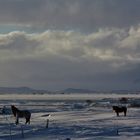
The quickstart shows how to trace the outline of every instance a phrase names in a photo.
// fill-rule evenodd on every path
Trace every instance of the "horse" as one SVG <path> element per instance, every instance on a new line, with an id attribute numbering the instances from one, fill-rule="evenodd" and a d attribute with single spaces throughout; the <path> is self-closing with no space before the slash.
<path id="1" fill-rule="evenodd" d="M 15 117 L 16 117 L 15 125 L 16 123 L 16 125 L 19 124 L 19 118 L 25 118 L 26 120 L 25 124 L 28 124 L 26 123 L 30 124 L 31 113 L 27 110 L 20 110 L 16 107 L 13 105 L 11 105 L 11 109 L 14 116 Z"/>
<path id="2" fill-rule="evenodd" d="M 127 111 L 127 107 L 123 106 L 122 107 L 116 106 L 112 106 L 113 110 L 115 111 L 117 116 L 119 116 L 120 111 L 121 112 L 124 112 L 124 116 L 126 116 Z"/>

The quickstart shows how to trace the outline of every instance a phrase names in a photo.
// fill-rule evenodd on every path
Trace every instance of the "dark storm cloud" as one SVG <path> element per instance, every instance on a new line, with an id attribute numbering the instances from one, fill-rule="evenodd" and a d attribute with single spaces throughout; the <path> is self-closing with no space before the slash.
<path id="1" fill-rule="evenodd" d="M 3 0 L 5 1 L 0 1 L 0 21 L 1 23 L 22 24 L 28 24 L 36 28 L 42 28 L 65 29 L 74 29 L 86 31 L 91 31 L 95 30 L 100 27 L 128 27 L 132 25 L 136 25 L 139 24 L 140 20 L 140 15 L 139 17 L 140 9 L 140 1 L 138 0 L 27 0 Z"/>

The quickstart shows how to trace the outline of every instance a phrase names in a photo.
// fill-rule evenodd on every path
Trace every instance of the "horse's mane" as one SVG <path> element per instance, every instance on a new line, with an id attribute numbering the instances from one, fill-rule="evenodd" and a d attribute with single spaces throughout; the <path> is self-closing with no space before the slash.
<path id="1" fill-rule="evenodd" d="M 113 109 L 126 109 L 128 107 L 124 106 L 112 106 Z"/>
<path id="2" fill-rule="evenodd" d="M 16 113 L 20 110 L 17 108 L 13 105 L 11 105 L 11 108 L 12 112 L 16 118 Z"/>

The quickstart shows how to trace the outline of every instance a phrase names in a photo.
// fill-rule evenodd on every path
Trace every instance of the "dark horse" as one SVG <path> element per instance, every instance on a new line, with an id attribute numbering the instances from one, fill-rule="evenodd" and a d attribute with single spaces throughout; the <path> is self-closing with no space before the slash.
<path id="1" fill-rule="evenodd" d="M 20 110 L 13 105 L 11 105 L 11 109 L 13 114 L 16 118 L 16 123 L 15 121 L 16 125 L 19 123 L 19 118 L 25 118 L 26 120 L 25 124 L 28 124 L 26 123 L 30 124 L 31 113 L 27 110 Z"/>
<path id="2" fill-rule="evenodd" d="M 113 110 L 115 111 L 117 116 L 119 116 L 119 113 L 124 112 L 124 116 L 126 116 L 127 108 L 124 106 L 121 107 L 117 106 L 112 106 Z"/>

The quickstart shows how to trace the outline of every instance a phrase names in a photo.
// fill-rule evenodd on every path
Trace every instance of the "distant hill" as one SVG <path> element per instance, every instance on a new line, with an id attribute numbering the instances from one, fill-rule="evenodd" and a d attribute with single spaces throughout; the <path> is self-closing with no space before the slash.
<path id="1" fill-rule="evenodd" d="M 140 93 L 140 90 L 95 90 L 83 89 L 71 88 L 68 88 L 66 89 L 58 92 L 60 93 L 64 93 L 62 94 L 67 93 L 100 93 L 98 94 L 102 93 L 107 94 L 105 93 L 109 93 L 116 94 L 114 93 L 119 94 L 128 94 L 129 92 L 129 94 L 133 93 L 138 94 Z"/>
<path id="2" fill-rule="evenodd" d="M 42 90 L 34 89 L 27 87 L 0 87 L 0 94 L 15 94 L 13 93 L 22 94 L 46 94 L 44 93 L 55 94 L 59 93 L 62 94 L 78 93 L 105 93 L 103 94 L 107 93 L 111 93 L 113 94 L 115 93 L 120 94 L 124 93 L 122 94 L 128 94 L 128 93 L 132 94 L 130 93 L 140 94 L 140 90 L 109 90 L 105 91 L 99 90 L 91 90 L 87 89 L 73 88 L 68 88 L 63 90 L 55 91 Z"/>
<path id="3" fill-rule="evenodd" d="M 67 88 L 67 89 L 60 91 L 63 93 L 94 93 L 95 91 L 87 89 L 81 89 L 71 88 Z"/>
<path id="4" fill-rule="evenodd" d="M 47 93 L 50 91 L 44 90 L 38 90 L 27 87 L 0 87 L 0 94 L 4 94 L 8 93 L 13 94 L 13 93 L 26 94 L 24 93 L 31 94 L 31 93 L 34 94 L 38 94 L 36 93 L 40 94 Z"/>

